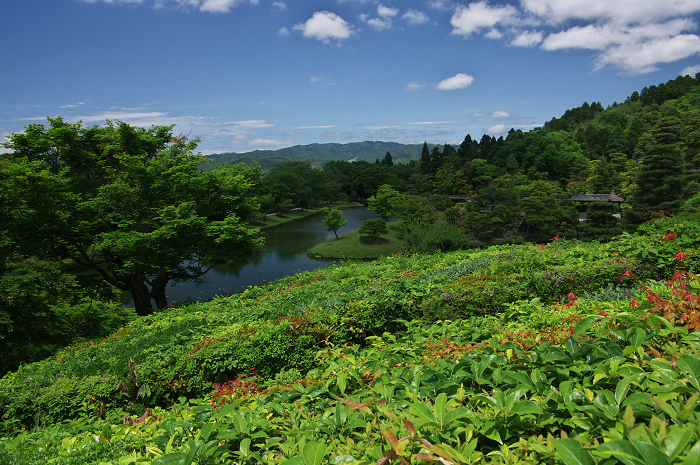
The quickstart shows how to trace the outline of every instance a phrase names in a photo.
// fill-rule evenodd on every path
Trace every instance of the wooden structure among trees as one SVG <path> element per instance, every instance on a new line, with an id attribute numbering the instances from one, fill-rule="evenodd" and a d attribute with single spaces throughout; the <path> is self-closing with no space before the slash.
<path id="1" fill-rule="evenodd" d="M 584 204 L 594 202 L 607 202 L 619 205 L 626 201 L 614 193 L 608 194 L 587 194 L 582 192 L 570 198 L 573 202 L 578 202 L 577 209 L 579 212 L 579 220 L 584 221 L 588 219 L 587 206 L 580 204 Z M 616 212 L 612 215 L 618 218 L 621 218 L 621 214 L 619 211 L 619 207 L 615 207 Z"/>

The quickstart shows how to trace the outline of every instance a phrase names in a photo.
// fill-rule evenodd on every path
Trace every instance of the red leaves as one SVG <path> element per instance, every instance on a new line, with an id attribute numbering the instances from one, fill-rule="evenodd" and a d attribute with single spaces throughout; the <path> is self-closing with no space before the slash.
<path id="1" fill-rule="evenodd" d="M 362 403 L 355 401 L 351 399 L 343 399 L 337 396 L 333 396 L 347 406 L 350 407 L 350 410 L 360 410 L 367 413 L 372 414 L 372 412 L 368 407 L 371 403 L 371 401 L 366 402 Z"/>
<path id="2" fill-rule="evenodd" d="M 625 277 L 629 277 L 632 278 L 633 276 L 630 270 L 628 268 L 623 275 L 621 279 L 622 283 L 624 281 Z"/>
<path id="3" fill-rule="evenodd" d="M 261 389 L 258 383 L 260 377 L 255 368 L 251 368 L 248 372 L 238 376 L 222 385 L 216 383 L 212 386 L 216 389 L 210 395 L 212 399 L 211 405 L 217 407 L 237 399 L 252 397 L 259 393 Z"/>

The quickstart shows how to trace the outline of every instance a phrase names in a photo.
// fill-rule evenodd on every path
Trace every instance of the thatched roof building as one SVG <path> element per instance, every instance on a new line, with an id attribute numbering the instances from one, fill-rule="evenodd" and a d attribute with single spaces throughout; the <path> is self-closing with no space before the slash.
<path id="1" fill-rule="evenodd" d="M 606 202 L 621 203 L 625 201 L 624 199 L 613 193 L 609 194 L 591 194 L 581 193 L 576 195 L 571 198 L 572 201 L 583 202 Z"/>

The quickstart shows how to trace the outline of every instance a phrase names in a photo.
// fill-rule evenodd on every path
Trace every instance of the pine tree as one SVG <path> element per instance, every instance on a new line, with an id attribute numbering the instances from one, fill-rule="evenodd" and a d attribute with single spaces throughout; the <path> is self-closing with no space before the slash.
<path id="1" fill-rule="evenodd" d="M 392 157 L 390 153 L 391 152 L 387 152 L 384 158 L 381 162 L 382 165 L 385 166 L 392 166 L 394 165 Z"/>
<path id="2" fill-rule="evenodd" d="M 678 146 L 681 130 L 681 120 L 674 116 L 665 116 L 659 120 L 652 130 L 650 135 L 646 133 L 639 141 L 643 154 L 642 163 L 637 175 L 637 189 L 634 196 L 633 206 L 635 211 L 642 212 L 656 211 L 673 212 L 680 206 L 687 181 L 687 170 L 683 155 Z"/>
<path id="3" fill-rule="evenodd" d="M 430 152 L 428 148 L 427 142 L 424 142 L 420 162 L 420 169 L 421 173 L 426 174 L 431 174 L 431 159 Z"/>

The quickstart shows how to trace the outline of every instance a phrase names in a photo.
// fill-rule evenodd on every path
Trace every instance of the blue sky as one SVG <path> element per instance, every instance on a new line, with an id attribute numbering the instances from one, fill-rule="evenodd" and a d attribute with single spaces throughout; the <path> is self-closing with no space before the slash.
<path id="1" fill-rule="evenodd" d="M 643 88 L 700 71 L 700 0 L 528 0 L 514 1 L 313 0 L 2 0 L 0 7 L 0 134 L 3 138 L 51 115 L 91 125 L 110 119 L 137 125 L 175 124 L 174 132 L 202 138 L 199 147 L 203 154 L 281 148 L 299 144 L 377 140 L 405 143 L 460 143 L 467 134 L 479 140 L 484 133 L 498 136 L 512 128 L 528 130 L 584 102 L 600 101 L 605 107 Z"/>

